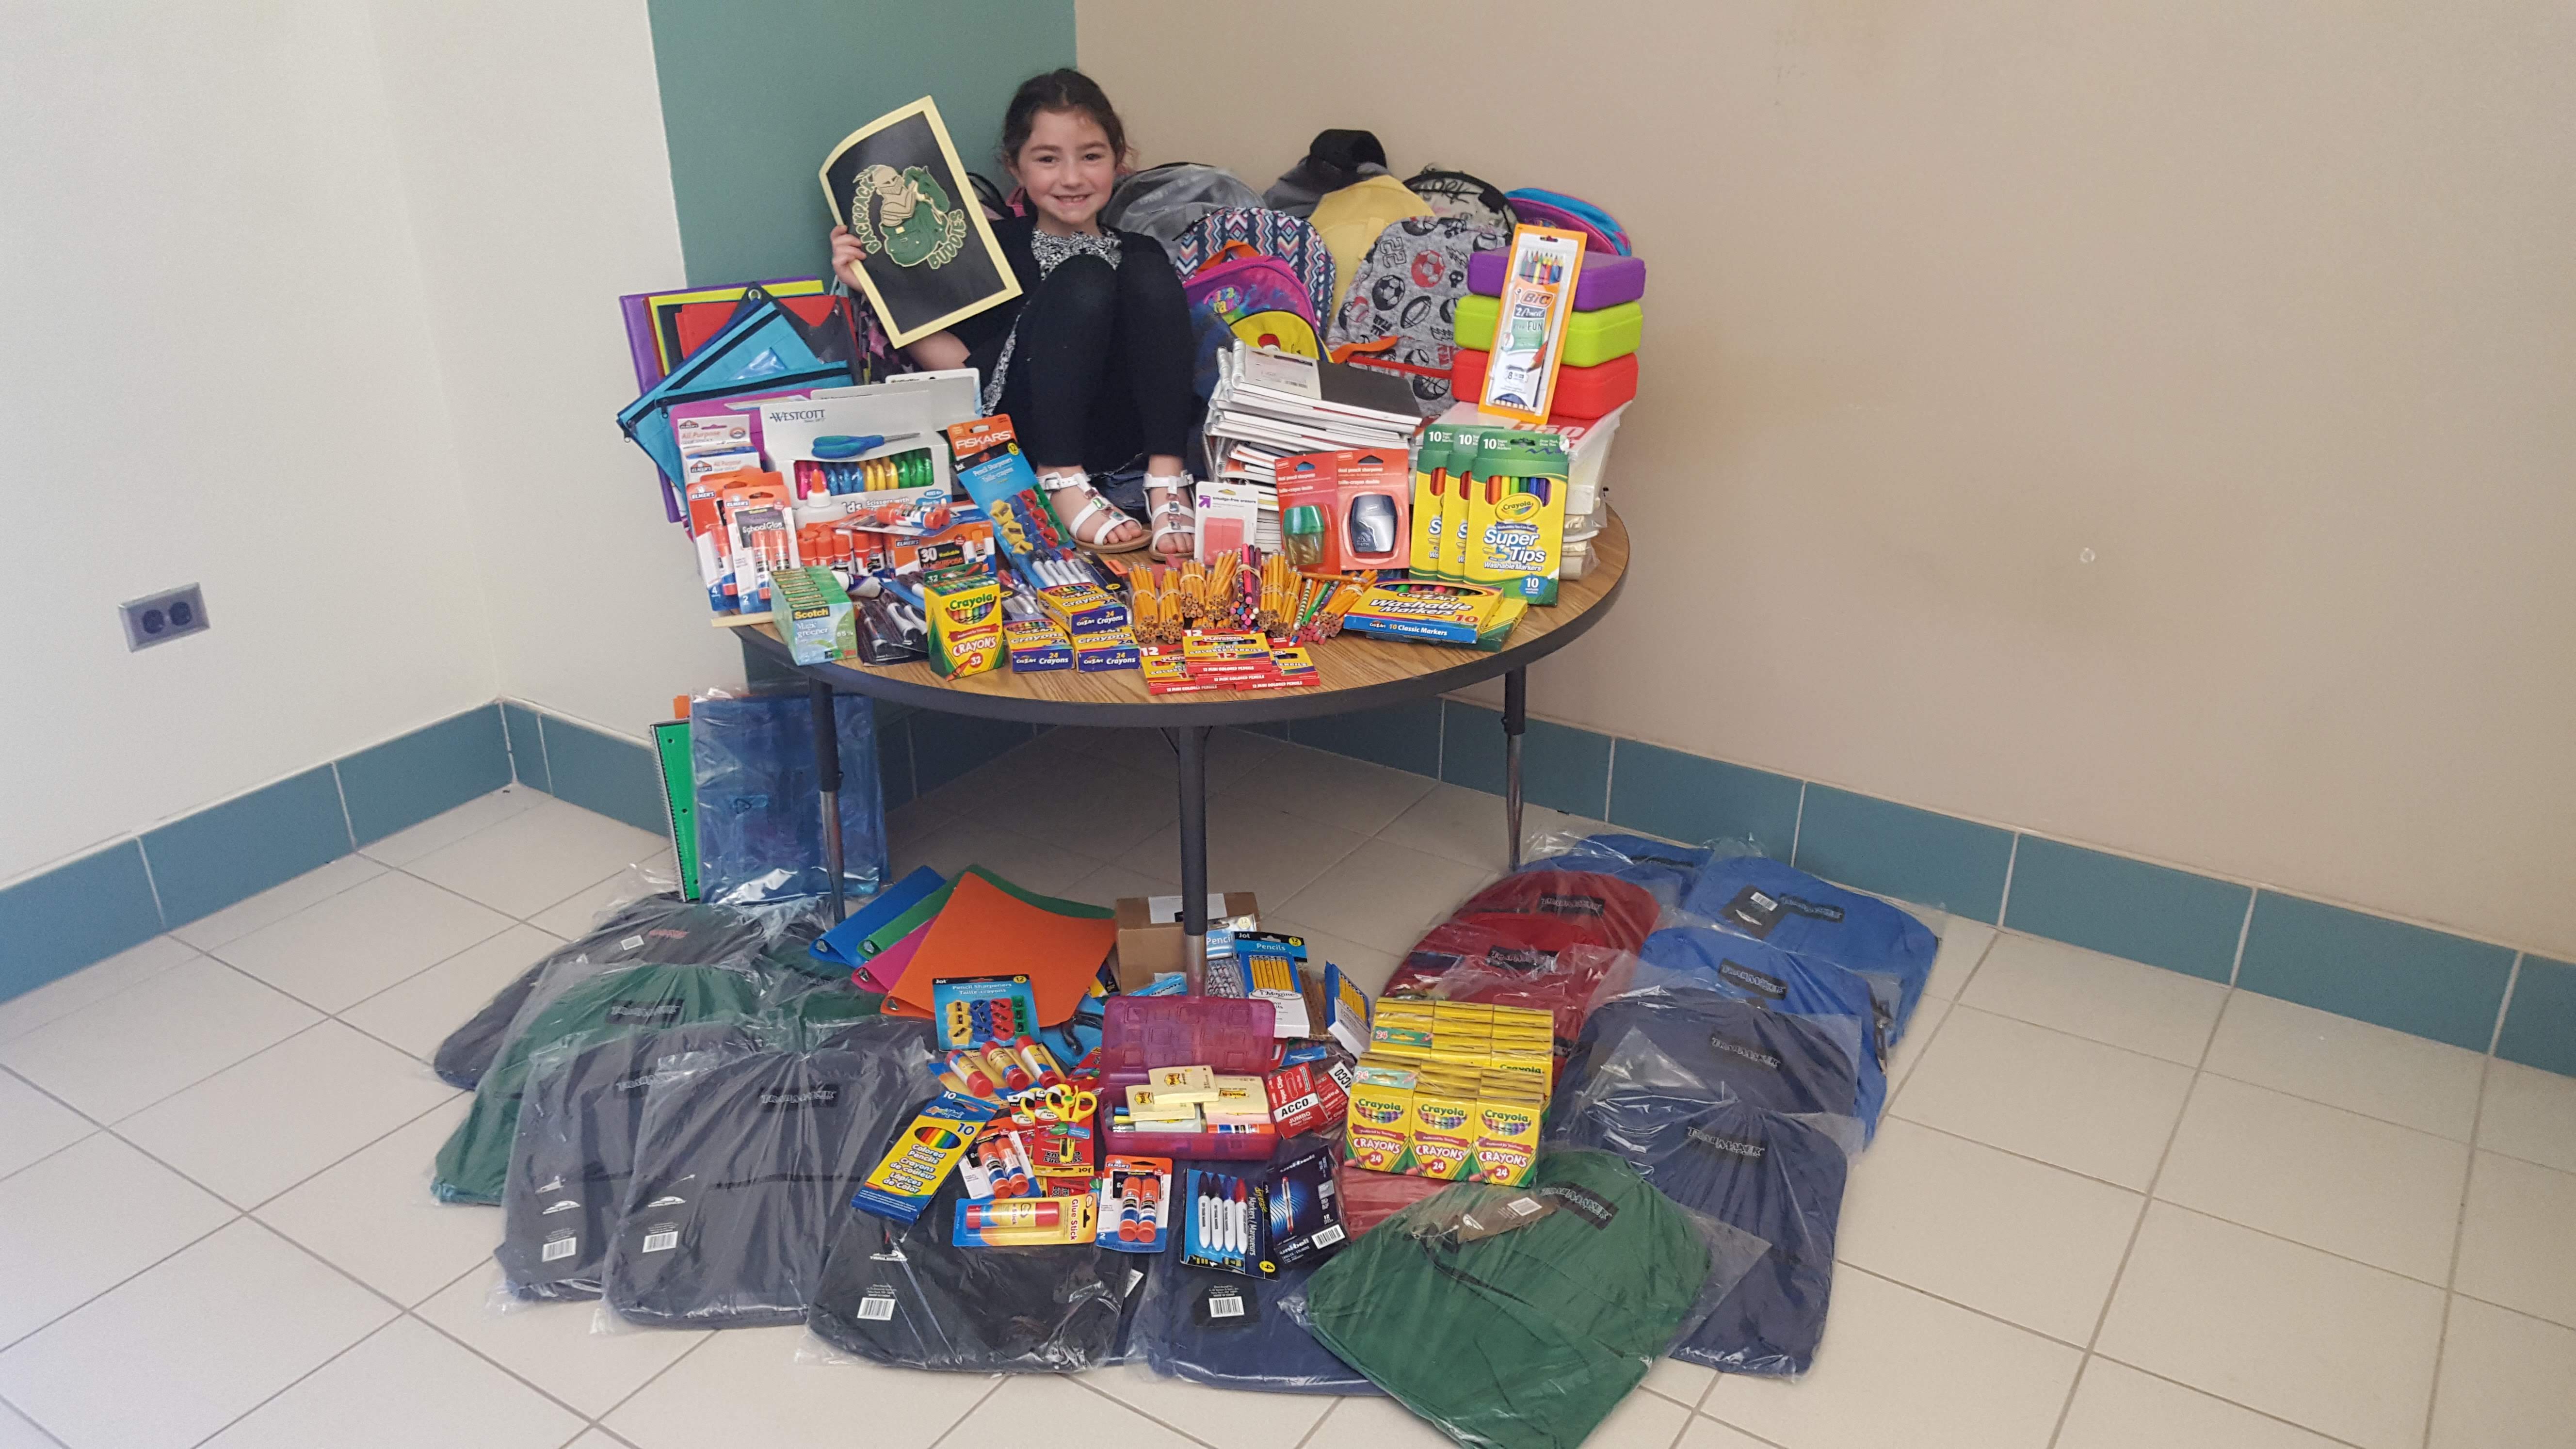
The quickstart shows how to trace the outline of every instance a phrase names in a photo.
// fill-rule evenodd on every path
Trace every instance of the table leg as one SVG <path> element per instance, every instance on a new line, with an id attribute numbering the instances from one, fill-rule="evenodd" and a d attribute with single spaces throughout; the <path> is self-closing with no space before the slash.
<path id="1" fill-rule="evenodd" d="M 1526 729 L 1526 670 L 1516 667 L 1505 674 L 1502 725 L 1505 736 L 1506 789 L 1505 794 L 1508 832 L 1507 851 L 1511 869 L 1517 870 L 1521 864 L 1523 799 L 1522 788 L 1522 738 Z"/>
<path id="2" fill-rule="evenodd" d="M 1206 941 L 1209 925 L 1207 909 L 1206 804 L 1206 747 L 1210 729 L 1205 726 L 1181 726 L 1172 732 L 1178 756 L 1180 862 L 1183 933 L 1183 964 L 1193 995 L 1203 990 Z"/>
<path id="3" fill-rule="evenodd" d="M 843 785 L 833 693 L 829 684 L 815 679 L 809 684 L 824 852 L 828 872 L 832 922 L 845 919 L 844 843 L 837 797 Z"/>

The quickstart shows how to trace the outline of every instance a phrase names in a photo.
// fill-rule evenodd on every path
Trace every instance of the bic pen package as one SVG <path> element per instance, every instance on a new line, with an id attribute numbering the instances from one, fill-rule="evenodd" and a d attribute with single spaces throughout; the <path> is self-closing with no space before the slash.
<path id="1" fill-rule="evenodd" d="M 1346 1241 L 1333 1174 L 1333 1153 L 1324 1150 L 1298 1158 L 1257 1176 L 1241 1176 L 1195 1169 L 1188 1172 L 1182 1198 L 1185 1211 L 1181 1259 L 1186 1263 L 1252 1277 L 1275 1277 L 1280 1268 L 1324 1260 Z"/>

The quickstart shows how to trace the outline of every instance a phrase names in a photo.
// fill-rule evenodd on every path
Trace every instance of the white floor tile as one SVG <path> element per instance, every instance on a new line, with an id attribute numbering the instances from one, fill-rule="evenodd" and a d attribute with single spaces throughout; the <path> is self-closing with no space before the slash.
<path id="1" fill-rule="evenodd" d="M 1306 939 L 1309 963 L 1332 962 L 1374 999 L 1401 961 L 1400 955 L 1272 913 L 1265 917 L 1265 929 L 1299 934 Z"/>
<path id="2" fill-rule="evenodd" d="M 669 843 L 661 837 L 550 798 L 411 862 L 404 869 L 518 920 L 530 916 L 579 889 L 634 864 L 658 860 L 668 853 Z"/>
<path id="3" fill-rule="evenodd" d="M 2089 1360 L 2057 1443 L 2057 1449 L 2308 1449 L 2335 1449 L 2334 1442 L 2301 1428 L 2099 1357 Z"/>
<path id="4" fill-rule="evenodd" d="M 1208 787 L 1213 797 L 1280 759 L 1307 752 L 1274 738 L 1232 728 L 1211 731 L 1207 762 Z M 1160 731 L 1148 729 L 1123 729 L 1098 732 L 1089 742 L 1089 753 L 1166 781 L 1177 791 L 1177 754 Z M 1041 737 L 1041 748 L 1049 737 Z"/>
<path id="5" fill-rule="evenodd" d="M 1364 843 L 1364 835 L 1264 806 L 1211 804 L 1208 826 L 1208 886 L 1214 891 L 1247 890 L 1256 893 L 1265 912 L 1276 912 L 1327 869 Z M 1176 826 L 1157 832 L 1118 858 L 1118 863 L 1139 873 L 1177 881 L 1179 873 L 1179 834 Z"/>
<path id="6" fill-rule="evenodd" d="M 1260 1413 L 1246 1413 L 1248 1394 L 1162 1376 L 1143 1364 L 1130 1364 L 1085 1375 L 1082 1383 L 1165 1425 L 1173 1426 L 1213 1449 L 1271 1449 L 1299 1443 L 1335 1402 L 1331 1395 L 1270 1394 L 1259 1397 Z"/>
<path id="7" fill-rule="evenodd" d="M 2225 985 L 2027 935 L 2006 933 L 1997 937 L 1960 1000 L 1980 1009 L 2196 1067 L 2228 994 Z"/>
<path id="8" fill-rule="evenodd" d="M 217 960 L 200 956 L 0 1046 L 0 1062 L 97 1121 L 111 1123 L 318 1022 L 320 1014 Z"/>
<path id="9" fill-rule="evenodd" d="M 2204 1065 L 2206 1070 L 2463 1141 L 2471 1136 L 2484 1057 L 2473 1052 L 2251 992 L 2232 992 Z"/>
<path id="10" fill-rule="evenodd" d="M 353 853 L 170 932 L 173 936 L 202 950 L 211 950 L 273 924 L 384 873 L 384 865 L 364 855 Z"/>
<path id="11" fill-rule="evenodd" d="M 446 1105 L 429 1112 L 263 1205 L 257 1217 L 379 1292 L 406 1306 L 416 1305 L 490 1257 L 501 1233 L 500 1212 L 490 1207 L 438 1203 L 430 1194 L 430 1167 L 436 1152 L 465 1114 L 471 1099 L 461 1094 Z"/>
<path id="12" fill-rule="evenodd" d="M 963 818 L 978 819 L 1101 861 L 1115 859 L 1178 819 L 1177 785 L 1170 770 L 1148 773 L 1107 760 L 1077 756 L 1059 764 L 1023 767 L 989 782 L 968 777 L 986 788 L 960 812 Z"/>
<path id="13" fill-rule="evenodd" d="M 564 942 L 556 936 L 530 925 L 514 926 L 340 1012 L 341 1019 L 425 1063 L 431 1060 L 445 1037 L 477 1013 L 500 990 Z"/>
<path id="14" fill-rule="evenodd" d="M 1129 897 L 1144 898 L 1177 893 L 1177 885 L 1170 880 L 1135 870 L 1123 865 L 1107 864 L 1079 880 L 1064 893 L 1064 898 L 1106 907 L 1114 907 L 1117 900 Z"/>
<path id="15" fill-rule="evenodd" d="M 222 1225 L 235 1215 L 230 1207 L 113 1136 L 97 1133 L 0 1182 L 0 1345 L 18 1339 Z"/>
<path id="16" fill-rule="evenodd" d="M 1359 845 L 1277 909 L 1286 918 L 1396 954 L 1408 952 L 1428 926 L 1441 919 L 1491 877 L 1480 869 L 1380 841 L 1370 840 Z"/>
<path id="17" fill-rule="evenodd" d="M 1739 1430 L 1705 1417 L 1695 1417 L 1673 1449 L 1774 1449 L 1774 1447 Z"/>
<path id="18" fill-rule="evenodd" d="M 195 949 L 166 934 L 152 938 L 125 951 L 0 1003 L 0 1043 L 12 1040 L 200 956 Z"/>
<path id="19" fill-rule="evenodd" d="M 336 1013 L 471 946 L 510 928 L 513 919 L 411 875 L 389 871 L 214 950 L 215 956 L 319 1009 Z"/>
<path id="20" fill-rule="evenodd" d="M 1317 1444 L 1367 1446 L 1371 1449 L 1442 1449 L 1456 1442 L 1388 1397 L 1354 1397 L 1341 1399 L 1311 1439 Z"/>
<path id="21" fill-rule="evenodd" d="M 193 1445 L 383 1325 L 397 1310 L 256 1223 L 243 1218 L 0 1354 L 0 1391 L 76 1449 L 177 1449 Z"/>
<path id="22" fill-rule="evenodd" d="M 593 931 L 601 914 L 634 898 L 643 887 L 632 871 L 623 870 L 582 888 L 527 918 L 526 924 L 565 941 L 581 939 Z"/>
<path id="23" fill-rule="evenodd" d="M 1925 997 L 1955 1001 L 1971 985 L 1972 979 L 1999 933 L 1992 925 L 1945 914 L 1937 930 L 1940 943 L 1933 967 L 1924 989 Z"/>
<path id="24" fill-rule="evenodd" d="M 2576 1328 L 2576 1175 L 2481 1151 L 2471 1176 L 2455 1286 L 2457 1292 Z"/>
<path id="25" fill-rule="evenodd" d="M 795 1355 L 808 1330 L 798 1327 L 732 1330 L 714 1335 L 601 1422 L 640 1449 L 699 1449 L 718 1444 L 758 1445 L 762 1449 L 847 1449 L 862 1432 L 869 1449 L 925 1449 L 951 1429 L 995 1387 L 993 1379 L 978 1375 L 914 1372 L 872 1365 L 798 1363 Z"/>
<path id="26" fill-rule="evenodd" d="M 2161 1199 L 2438 1285 L 2447 1282 L 2470 1150 L 2462 1143 L 2221 1077 L 2199 1078 L 2155 1190 Z"/>
<path id="27" fill-rule="evenodd" d="M 1885 1068 L 1891 1100 L 1909 1078 L 1952 1008 L 1952 1002 L 1927 996 L 1919 1000 L 1904 1035 L 1890 1054 Z"/>
<path id="28" fill-rule="evenodd" d="M 1702 1413 L 1789 1449 L 2045 1449 L 2082 1357 L 2081 1351 L 1860 1272 L 1845 1270 L 1835 1274 L 1833 1309 L 1813 1367 L 1800 1381 L 1722 1375 L 1702 1406 Z"/>
<path id="29" fill-rule="evenodd" d="M 1717 1377 L 1716 1371 L 1707 1367 L 1667 1357 L 1658 1360 L 1641 1387 L 1687 1407 L 1696 1408 Z"/>
<path id="30" fill-rule="evenodd" d="M 1100 867 L 1102 860 L 1008 830 L 986 818 L 959 818 L 920 842 L 918 857 L 895 856 L 892 873 L 899 879 L 917 866 L 927 865 L 952 879 L 969 866 L 979 866 L 1027 890 L 1055 897 Z"/>
<path id="31" fill-rule="evenodd" d="M 120 1135 L 242 1208 L 255 1206 L 351 1154 L 457 1093 L 422 1070 L 420 1063 L 337 1021 L 326 1021 L 139 1112 L 118 1125 Z"/>
<path id="32" fill-rule="evenodd" d="M 1290 746 L 1277 752 L 1239 782 L 1214 794 L 1221 807 L 1264 806 L 1362 834 L 1372 834 L 1391 823 L 1439 783 L 1430 778 L 1319 750 Z"/>
<path id="33" fill-rule="evenodd" d="M 1509 868 L 1507 812 L 1503 796 L 1442 782 L 1374 834 L 1380 839 L 1471 865 L 1497 876 Z M 1596 821 L 1525 802 L 1522 829 L 1523 846 L 1555 836 L 1581 836 L 1609 828 Z"/>
<path id="34" fill-rule="evenodd" d="M 0 1405 L 0 1449 L 58 1449 L 58 1442 L 35 1425 L 6 1405 Z"/>
<path id="35" fill-rule="evenodd" d="M 7 1176 L 83 1138 L 96 1129 L 87 1120 L 12 1075 L 0 1074 L 0 1179 Z"/>
<path id="36" fill-rule="evenodd" d="M 545 803 L 550 798 L 534 788 L 512 785 L 485 795 L 361 848 L 363 853 L 388 865 L 401 867 L 486 828 Z"/>
<path id="37" fill-rule="evenodd" d="M 1190 1441 L 1166 1425 L 1154 1421 L 1125 1404 L 1064 1377 L 1049 1375 L 1009 1377 L 959 1424 L 949 1442 L 964 1445 L 1006 1442 L 1020 1425 L 1045 1424 L 1067 1444 L 1131 1446 L 1135 1449 L 1189 1449 Z"/>
<path id="38" fill-rule="evenodd" d="M 1693 1417 L 1688 1409 L 1661 1396 L 1643 1392 L 1631 1392 L 1584 1442 L 1588 1449 L 1668 1449 Z"/>
<path id="39" fill-rule="evenodd" d="M 2151 1205 L 2096 1347 L 2098 1353 L 2368 1449 L 2413 1449 L 2423 1432 L 2444 1294 L 2437 1288 L 2170 1205 Z"/>
<path id="40" fill-rule="evenodd" d="M 417 1307 L 418 1316 L 583 1414 L 594 1418 L 608 1412 L 709 1337 L 703 1332 L 650 1330 L 602 1335 L 591 1332 L 597 1305 L 590 1303 L 523 1305 L 508 1313 L 494 1312 L 487 1300 L 499 1278 L 498 1270 L 469 1274 Z M 710 1414 L 698 1420 L 710 1429 L 695 1444 L 762 1443 L 748 1424 L 727 1431 L 720 1415 Z M 770 1330 L 740 1330 L 763 1337 L 768 1353 L 783 1361 L 793 1355 L 793 1340 Z M 490 1222 L 497 1237 L 498 1212 L 489 1208 L 449 1207 L 447 1211 L 473 1214 Z M 653 1443 L 622 1427 L 620 1431 L 640 1444 Z M 657 1417 L 687 1412 L 677 1407 Z"/>
<path id="41" fill-rule="evenodd" d="M 618 1438 L 601 1429 L 593 1428 L 569 1445 L 565 1449 L 632 1449 L 626 1441 Z"/>
<path id="42" fill-rule="evenodd" d="M 2576 1330 L 2457 1296 L 2452 1301 L 2428 1449 L 2560 1449 L 2576 1442 Z"/>
<path id="43" fill-rule="evenodd" d="M 2119 1185 L 2142 1190 L 2148 1186 L 2193 1077 L 2190 1068 L 1960 1006 L 1953 1007 L 1891 1108 L 1894 1114 Z"/>
<path id="44" fill-rule="evenodd" d="M 2576 1171 L 2576 1079 L 2497 1058 L 2489 1064 L 2478 1127 L 2479 1147 L 2567 1171 Z"/>
<path id="45" fill-rule="evenodd" d="M 426 1326 L 405 1317 L 390 1324 L 209 1440 L 206 1449 L 338 1449 L 359 1444 L 375 1449 L 556 1449 L 585 1428 L 584 1421 Z"/>
<path id="46" fill-rule="evenodd" d="M 1890 1121 L 1855 1165 L 1836 1239 L 1839 1260 L 2073 1344 L 2089 1342 L 2144 1203 L 2138 1194 L 1905 1121 Z"/>

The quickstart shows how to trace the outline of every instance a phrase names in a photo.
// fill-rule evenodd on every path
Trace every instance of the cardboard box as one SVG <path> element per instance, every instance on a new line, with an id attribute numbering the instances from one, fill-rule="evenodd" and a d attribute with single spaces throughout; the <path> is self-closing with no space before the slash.
<path id="1" fill-rule="evenodd" d="M 1149 987 L 1157 975 L 1184 972 L 1182 929 L 1177 919 L 1157 922 L 1152 915 L 1147 898 L 1120 898 L 1115 904 L 1117 935 L 1117 979 L 1122 991 L 1135 992 Z M 1223 894 L 1223 910 L 1210 912 L 1212 930 L 1216 921 L 1259 916 L 1258 902 L 1253 892 L 1228 892 Z"/>

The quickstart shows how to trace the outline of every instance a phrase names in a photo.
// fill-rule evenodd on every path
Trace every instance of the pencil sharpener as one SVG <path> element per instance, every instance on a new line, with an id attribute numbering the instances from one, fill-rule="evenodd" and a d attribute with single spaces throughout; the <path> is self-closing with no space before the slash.
<path id="1" fill-rule="evenodd" d="M 1353 555 L 1360 557 L 1391 555 L 1396 551 L 1399 530 L 1395 502 L 1387 495 L 1371 493 L 1355 497 L 1349 506 L 1347 534 Z"/>

